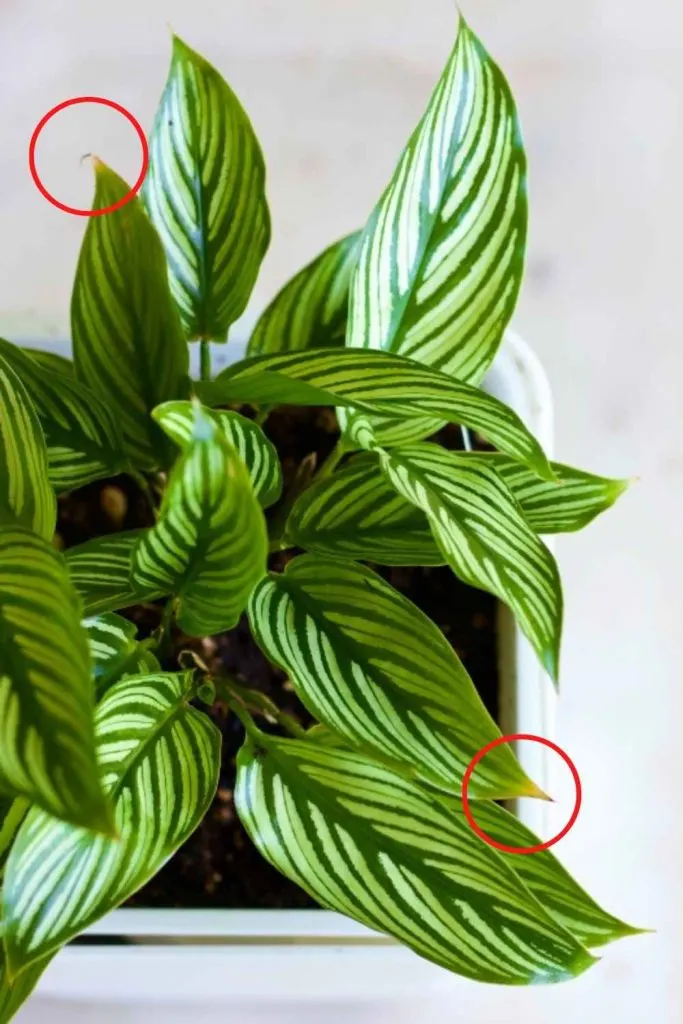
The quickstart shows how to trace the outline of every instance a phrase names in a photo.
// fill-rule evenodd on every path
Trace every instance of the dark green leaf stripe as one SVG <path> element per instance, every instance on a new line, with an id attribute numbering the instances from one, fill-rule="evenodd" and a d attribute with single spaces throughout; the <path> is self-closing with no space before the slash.
<path id="1" fill-rule="evenodd" d="M 41 425 L 26 388 L 0 347 L 0 521 L 17 522 L 28 527 L 47 540 L 52 537 L 56 518 L 56 499 L 48 478 L 48 464 L 47 449 Z"/>
<path id="2" fill-rule="evenodd" d="M 169 447 L 166 438 L 148 414 L 163 401 L 187 397 L 189 356 L 178 314 L 170 294 L 165 257 L 158 237 L 137 197 L 113 213 L 89 219 L 77 267 L 71 305 L 74 364 L 76 376 L 112 408 L 121 427 L 129 454 L 137 466 L 154 467 L 167 460 Z M 100 208 L 112 204 L 129 192 L 129 186 L 110 169 L 95 159 L 96 187 L 93 208 Z"/>
<path id="3" fill-rule="evenodd" d="M 296 274 L 282 289 L 260 317 L 249 341 L 247 351 L 249 356 L 331 346 L 343 345 L 346 333 L 350 282 L 357 258 L 361 232 L 354 232 L 330 246 L 320 255 Z"/>
<path id="4" fill-rule="evenodd" d="M 249 618 L 253 634 L 267 657 L 286 671 L 302 701 L 317 718 L 358 747 L 399 762 L 420 777 L 446 791 L 459 793 L 465 769 L 475 754 L 500 733 L 480 699 L 462 663 L 436 626 L 414 605 L 367 568 L 330 559 L 304 555 L 289 563 L 283 574 L 271 574 L 257 586 L 249 602 Z M 486 758 L 472 783 L 472 796 L 490 799 L 540 794 L 507 747 L 499 747 Z"/>
<path id="5" fill-rule="evenodd" d="M 624 936 L 638 934 L 640 930 L 630 926 L 604 911 L 577 883 L 549 849 L 527 856 L 502 853 L 512 864 L 514 869 L 550 913 L 584 945 L 591 948 L 599 947 Z M 540 840 L 514 816 L 495 804 L 479 803 L 475 809 L 475 819 L 488 835 L 505 845 L 522 847 L 536 845 Z"/>
<path id="6" fill-rule="evenodd" d="M 24 348 L 23 351 L 42 367 L 41 368 L 51 373 L 59 373 L 67 376 L 73 379 L 75 376 L 73 362 L 69 359 L 51 351 L 32 348 Z"/>
<path id="7" fill-rule="evenodd" d="M 379 453 L 380 465 L 392 486 L 412 504 L 426 512 L 435 539 L 449 565 L 467 583 L 493 593 L 511 608 L 522 630 L 528 637 L 547 671 L 557 680 L 562 622 L 562 594 L 559 573 L 553 556 L 527 523 L 510 491 L 494 468 L 469 459 L 467 454 L 451 453 L 433 444 L 425 443 Z"/>
<path id="8" fill-rule="evenodd" d="M 123 451 L 123 440 L 116 420 L 111 410 L 82 383 L 64 374 L 42 366 L 20 349 L 0 339 L 0 355 L 21 377 L 39 417 L 47 445 L 49 480 L 58 491 L 67 491 L 81 486 L 93 480 L 116 474 L 124 468 L 127 461 Z"/>
<path id="9" fill-rule="evenodd" d="M 291 404 L 352 406 L 367 412 L 384 414 L 388 416 L 421 417 L 432 415 L 445 420 L 464 424 L 478 431 L 502 451 L 527 464 L 542 476 L 552 479 L 552 474 L 541 448 L 516 414 L 508 407 L 479 389 L 457 381 L 403 357 L 373 351 L 313 349 L 305 352 L 248 358 L 230 366 L 211 382 L 201 382 L 195 385 L 198 395 L 211 406 L 237 401 Z"/>
<path id="10" fill-rule="evenodd" d="M 234 627 L 246 605 L 250 592 L 265 572 L 268 543 L 265 521 L 244 465 L 235 448 L 227 442 L 213 420 L 197 406 L 192 437 L 173 469 L 157 525 L 140 537 L 133 554 L 133 572 L 135 581 L 150 589 L 173 591 L 178 597 L 177 622 L 187 634 L 198 636 L 215 634 Z"/>
<path id="11" fill-rule="evenodd" d="M 99 701 L 110 687 L 121 679 L 133 675 L 146 675 L 158 673 L 161 669 L 157 659 L 149 648 L 149 642 L 139 643 L 136 638 L 136 628 L 132 623 L 113 612 L 83 620 L 83 625 L 86 631 L 91 661 L 91 668 L 95 689 L 96 700 Z"/>
<path id="12" fill-rule="evenodd" d="M 58 817 L 96 829 L 109 830 L 111 826 L 109 809 L 100 787 L 96 766 L 92 719 L 94 701 L 85 633 L 80 626 L 80 602 L 70 583 L 63 558 L 45 540 L 18 526 L 0 531 L 0 790 L 27 797 Z"/>
<path id="13" fill-rule="evenodd" d="M 374 929 L 391 934 L 423 956 L 455 972 L 480 981 L 509 984 L 556 982 L 581 973 L 594 962 L 590 954 L 549 915 L 503 858 L 474 834 L 461 813 L 454 815 L 414 783 L 361 756 L 336 749 L 326 749 L 310 741 L 277 740 L 259 733 L 240 752 L 235 796 L 238 814 L 263 856 L 328 908 L 340 911 Z"/>
<path id="14" fill-rule="evenodd" d="M 282 489 L 282 473 L 278 454 L 276 449 L 256 423 L 236 412 L 226 410 L 206 411 L 228 442 L 236 449 L 247 470 L 255 493 L 262 507 L 268 507 L 279 499 Z M 170 402 L 158 407 L 154 412 L 154 418 L 180 447 L 184 448 L 191 439 L 193 427 L 193 408 L 191 402 Z"/>
<path id="15" fill-rule="evenodd" d="M 132 605 L 165 596 L 167 590 L 144 586 L 132 579 L 132 550 L 144 531 L 135 530 L 100 537 L 69 549 L 64 554 L 71 581 L 82 600 L 84 616 L 92 616 L 128 607 Z"/>
<path id="16" fill-rule="evenodd" d="M 364 233 L 357 271 L 352 284 L 347 345 L 398 352 L 469 382 L 479 382 L 492 361 L 514 307 L 521 282 L 527 223 L 525 162 L 514 103 L 504 77 L 461 17 L 454 49 L 436 87 L 423 118 L 410 139 L 388 187 L 372 215 Z"/>
<path id="17" fill-rule="evenodd" d="M 30 805 L 29 801 L 22 797 L 9 797 L 0 795 L 0 885 L 4 871 L 4 866 L 16 832 Z"/>
<path id="18" fill-rule="evenodd" d="M 109 839 L 59 821 L 34 808 L 21 826 L 7 864 L 3 893 L 3 914 L 7 959 L 14 972 L 48 954 L 129 897 L 153 875 L 198 826 L 214 795 L 220 763 L 220 734 L 207 716 L 188 706 L 193 693 L 191 674 L 128 677 L 111 688 L 97 707 L 95 721 L 98 757 L 104 785 L 114 806 L 118 839 Z"/>
<path id="19" fill-rule="evenodd" d="M 181 313 L 186 337 L 224 342 L 229 327 L 244 311 L 270 239 L 270 219 L 265 194 L 265 170 L 262 153 L 248 117 L 231 88 L 210 64 L 175 35 L 170 69 L 150 140 L 150 162 L 143 193 L 145 205 L 166 249 L 172 291 Z"/>

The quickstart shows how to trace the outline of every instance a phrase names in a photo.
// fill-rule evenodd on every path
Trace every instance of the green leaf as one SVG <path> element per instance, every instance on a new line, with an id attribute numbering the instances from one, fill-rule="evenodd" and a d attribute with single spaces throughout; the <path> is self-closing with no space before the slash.
<path id="1" fill-rule="evenodd" d="M 77 378 L 87 384 L 98 397 L 113 410 L 123 432 L 128 453 L 136 467 L 153 468 L 168 461 L 169 444 L 148 414 L 163 401 L 187 397 L 189 356 L 178 314 L 170 294 L 164 250 L 137 196 L 116 211 L 89 219 L 78 262 L 71 304 L 74 364 Z M 95 159 L 96 186 L 93 207 L 100 208 L 113 204 L 130 191 L 128 185 L 108 167 Z"/>
<path id="2" fill-rule="evenodd" d="M 169 591 L 144 585 L 132 579 L 132 554 L 134 546 L 145 532 L 144 530 L 133 530 L 100 537 L 68 549 L 64 554 L 71 581 L 82 600 L 84 616 L 92 616 L 128 607 L 135 604 L 151 601 L 167 595 Z"/>
<path id="3" fill-rule="evenodd" d="M 224 410 L 206 411 L 225 438 L 237 451 L 247 470 L 254 492 L 263 508 L 269 507 L 279 499 L 282 489 L 282 473 L 278 454 L 276 449 L 256 423 L 236 412 Z M 185 448 L 192 436 L 194 416 L 192 402 L 171 402 L 158 407 L 154 412 L 154 418 L 181 449 Z"/>
<path id="4" fill-rule="evenodd" d="M 71 360 L 52 351 L 32 348 L 23 348 L 22 351 L 38 364 L 44 371 L 65 375 L 73 379 L 75 378 L 75 372 L 73 364 Z"/>
<path id="5" fill-rule="evenodd" d="M 39 420 L 26 388 L 5 355 L 4 348 L 0 348 L 0 521 L 16 522 L 29 528 L 48 541 L 52 538 L 56 519 L 56 499 L 48 478 L 48 460 L 45 439 Z"/>
<path id="6" fill-rule="evenodd" d="M 480 699 L 462 663 L 436 626 L 414 605 L 367 568 L 331 559 L 303 556 L 290 562 L 283 574 L 271 574 L 255 588 L 249 603 L 249 617 L 253 634 L 266 655 L 288 674 L 302 702 L 315 717 L 359 748 L 399 762 L 427 782 L 452 793 L 459 793 L 465 770 L 477 751 L 501 734 Z M 472 785 L 472 796 L 491 799 L 542 794 L 522 770 L 512 752 L 503 745 L 490 753 Z"/>
<path id="7" fill-rule="evenodd" d="M 472 979 L 491 983 L 524 984 L 560 981 L 583 973 L 595 960 L 538 902 L 503 857 L 476 836 L 461 813 L 453 814 L 416 784 L 359 755 L 319 746 L 311 741 L 280 740 L 259 733 L 249 739 L 238 755 L 238 775 L 235 796 L 238 815 L 264 857 L 328 909 L 335 909 L 376 930 L 390 934 L 433 962 Z"/>
<path id="8" fill-rule="evenodd" d="M 127 460 L 123 452 L 123 441 L 117 421 L 109 407 L 82 383 L 64 374 L 43 367 L 20 349 L 0 339 L 0 357 L 15 370 L 25 385 L 41 423 L 47 446 L 49 481 L 58 491 L 65 492 L 74 489 L 94 480 L 119 473 L 126 467 Z"/>
<path id="9" fill-rule="evenodd" d="M 250 356 L 322 347 L 343 345 L 345 340 L 351 277 L 356 265 L 361 232 L 355 232 L 333 244 L 296 274 L 280 291 L 259 319 L 249 341 L 247 351 Z"/>
<path id="10" fill-rule="evenodd" d="M 18 526 L 0 532 L 0 789 L 11 794 L 25 796 L 60 818 L 106 832 L 111 830 L 110 812 L 98 780 L 92 722 L 94 701 L 85 631 L 80 627 L 80 601 L 70 583 L 63 557 L 41 538 Z"/>
<path id="11" fill-rule="evenodd" d="M 53 956 L 47 957 L 31 966 L 10 981 L 6 968 L 4 952 L 0 942 L 0 1024 L 8 1024 L 33 992 L 40 978 Z"/>
<path id="12" fill-rule="evenodd" d="M 265 193 L 265 168 L 261 150 L 248 117 L 233 91 L 217 71 L 203 58 L 174 35 L 171 65 L 150 141 L 150 162 L 143 193 L 147 210 L 162 239 L 168 259 L 171 288 L 188 338 L 225 342 L 230 325 L 244 312 L 270 239 L 270 219 Z"/>
<path id="13" fill-rule="evenodd" d="M 380 467 L 394 488 L 411 503 L 426 513 L 436 542 L 453 571 L 467 583 L 494 594 L 511 608 L 522 630 L 530 640 L 542 663 L 553 679 L 557 679 L 562 622 L 562 594 L 559 573 L 554 558 L 525 520 L 514 498 L 495 469 L 463 454 L 448 452 L 434 444 L 425 443 L 379 453 Z"/>
<path id="14" fill-rule="evenodd" d="M 197 405 L 191 439 L 174 466 L 156 526 L 139 537 L 133 553 L 133 572 L 135 581 L 150 589 L 167 590 L 177 594 L 177 621 L 182 631 L 195 636 L 212 635 L 234 627 L 246 605 L 250 592 L 265 572 L 268 544 L 266 524 L 246 470 L 237 450 L 227 442 L 214 420 Z"/>
<path id="15" fill-rule="evenodd" d="M 208 717 L 189 706 L 193 695 L 192 673 L 130 677 L 112 686 L 96 709 L 95 723 L 98 758 L 105 788 L 115 808 L 117 839 L 99 836 L 59 821 L 40 810 L 32 809 L 21 826 L 7 864 L 3 893 L 6 956 L 13 973 L 46 956 L 129 897 L 155 874 L 200 823 L 215 793 L 220 765 L 220 734 Z"/>
<path id="16" fill-rule="evenodd" d="M 194 384 L 199 397 L 209 405 L 226 404 L 235 401 L 275 404 L 348 406 L 368 412 L 394 416 L 424 418 L 425 414 L 472 427 L 507 454 L 526 464 L 544 478 L 554 479 L 542 449 L 515 413 L 502 403 L 478 389 L 400 356 L 371 351 L 322 349 L 271 356 L 251 357 L 234 364 L 220 373 L 214 381 Z"/>
<path id="17" fill-rule="evenodd" d="M 542 850 L 532 855 L 500 854 L 511 864 L 518 875 L 558 922 L 566 928 L 584 945 L 590 948 L 598 947 L 620 938 L 638 934 L 642 931 L 626 924 L 605 911 L 581 888 L 550 850 Z M 514 816 L 495 804 L 480 802 L 474 810 L 475 819 L 482 829 L 493 839 L 509 846 L 526 847 L 538 844 L 540 840 Z"/>
<path id="18" fill-rule="evenodd" d="M 352 284 L 347 345 L 400 353 L 469 382 L 479 382 L 492 361 L 513 310 L 521 282 L 527 225 L 526 165 L 513 98 L 503 76 L 461 16 L 454 48 L 424 115 L 408 143 L 391 180 L 365 228 L 356 273 Z"/>
<path id="19" fill-rule="evenodd" d="M 0 794 L 0 884 L 4 871 L 4 866 L 17 830 L 30 806 L 30 802 L 25 797 L 8 797 Z M 0 936 L 2 930 L 0 926 Z"/>
<path id="20" fill-rule="evenodd" d="M 83 620 L 83 625 L 86 630 L 91 661 L 91 668 L 95 689 L 96 701 L 100 700 L 111 686 L 123 678 L 134 675 L 144 675 L 155 674 L 161 671 L 161 667 L 147 644 L 138 642 L 136 638 L 136 628 L 133 623 L 113 612 Z"/>

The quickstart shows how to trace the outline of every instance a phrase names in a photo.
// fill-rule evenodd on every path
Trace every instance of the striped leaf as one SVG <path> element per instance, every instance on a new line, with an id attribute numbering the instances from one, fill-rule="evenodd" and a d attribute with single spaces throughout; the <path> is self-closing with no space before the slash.
<path id="1" fill-rule="evenodd" d="M 148 414 L 163 401 L 187 397 L 189 356 L 180 321 L 170 293 L 163 248 L 137 197 L 114 212 L 89 219 L 76 271 L 71 306 L 74 366 L 77 378 L 113 409 L 124 435 L 127 451 L 136 466 L 150 468 L 167 463 L 170 449 L 167 440 Z M 96 184 L 93 208 L 108 206 L 130 191 L 128 185 L 109 168 L 95 159 Z"/>
<path id="2" fill-rule="evenodd" d="M 132 579 L 132 554 L 134 546 L 145 531 L 133 530 L 100 537 L 68 549 L 64 554 L 71 581 L 82 602 L 84 616 L 93 616 L 125 608 L 138 603 L 150 601 L 164 596 L 170 591 L 149 587 Z"/>
<path id="3" fill-rule="evenodd" d="M 595 960 L 544 908 L 501 855 L 474 835 L 462 813 L 454 814 L 414 783 L 357 754 L 321 747 L 310 741 L 280 740 L 258 733 L 249 738 L 238 756 L 238 775 L 235 796 L 238 815 L 264 857 L 327 908 L 337 910 L 374 929 L 389 933 L 431 961 L 466 977 L 490 983 L 524 984 L 560 981 L 584 972 Z"/>
<path id="4" fill-rule="evenodd" d="M 447 562 L 458 576 L 471 585 L 492 593 L 511 608 L 522 630 L 530 640 L 542 663 L 553 679 L 557 679 L 562 621 L 562 593 L 558 569 L 554 558 L 525 520 L 514 498 L 495 469 L 469 458 L 467 454 L 454 454 L 428 442 L 379 453 L 380 467 L 393 487 L 412 504 L 426 513 L 433 535 Z"/>
<path id="5" fill-rule="evenodd" d="M 401 496 L 380 472 L 377 453 L 368 452 L 355 456 L 333 474 L 314 482 L 292 509 L 286 525 L 286 542 L 319 554 L 369 561 L 384 565 L 443 565 L 446 559 L 434 539 L 425 513 Z M 515 461 L 497 453 L 468 453 L 467 460 L 497 469 L 517 501 L 529 525 L 538 534 L 547 534 L 580 529 L 612 504 L 628 485 L 623 481 L 606 479 L 557 463 L 550 464 L 560 484 L 543 481 Z"/>
<path id="6" fill-rule="evenodd" d="M 245 607 L 251 590 L 265 572 L 268 542 L 265 520 L 243 463 L 234 447 L 228 443 L 212 418 L 197 404 L 191 439 L 174 466 L 156 526 L 141 535 L 133 552 L 133 579 L 151 590 L 168 590 L 177 595 L 177 622 L 183 631 L 194 636 L 212 635 L 234 627 Z"/>
<path id="7" fill-rule="evenodd" d="M 97 479 L 117 474 L 126 468 L 127 460 L 123 452 L 123 441 L 117 421 L 109 407 L 82 383 L 64 374 L 42 366 L 20 349 L 0 339 L 0 355 L 22 379 L 41 422 L 47 446 L 49 480 L 58 492 L 69 491 Z"/>
<path id="8" fill-rule="evenodd" d="M 43 539 L 25 529 L 15 526 L 0 533 L 0 791 L 26 797 L 62 819 L 105 832 L 111 829 L 110 810 L 101 789 L 96 768 L 92 718 L 94 702 L 85 632 L 80 628 L 80 602 L 71 584 L 62 556 Z"/>
<path id="9" fill-rule="evenodd" d="M 350 282 L 356 263 L 361 232 L 354 232 L 330 246 L 286 283 L 259 319 L 249 341 L 247 351 L 250 356 L 313 348 L 344 345 L 346 333 Z"/>
<path id="10" fill-rule="evenodd" d="M 69 359 L 51 351 L 32 348 L 24 348 L 23 351 L 31 358 L 38 363 L 41 368 L 51 373 L 57 373 L 67 376 L 71 378 L 75 378 L 75 372 L 73 362 Z"/>
<path id="11" fill-rule="evenodd" d="M 33 992 L 40 978 L 52 957 L 48 957 L 32 965 L 16 977 L 10 980 L 5 964 L 4 953 L 0 942 L 0 1024 L 8 1024 Z"/>
<path id="12" fill-rule="evenodd" d="M 161 671 L 160 665 L 149 647 L 149 642 L 138 642 L 136 638 L 136 629 L 133 623 L 114 613 L 109 613 L 83 620 L 83 625 L 86 631 L 91 661 L 91 670 L 95 687 L 96 702 L 100 700 L 111 686 L 121 679 L 129 676 L 155 674 Z"/>
<path id="13" fill-rule="evenodd" d="M 56 519 L 56 498 L 49 482 L 47 449 L 41 425 L 26 388 L 10 362 L 5 358 L 4 349 L 0 347 L 0 522 L 18 523 L 31 529 L 40 536 L 48 540 L 52 537 Z"/>
<path id="14" fill-rule="evenodd" d="M 40 810 L 32 809 L 21 826 L 7 864 L 3 893 L 3 914 L 7 960 L 14 973 L 46 956 L 129 897 L 156 873 L 199 824 L 215 794 L 220 764 L 220 734 L 208 717 L 189 706 L 193 695 L 192 673 L 129 677 L 112 686 L 96 709 L 95 724 L 98 758 L 105 788 L 115 808 L 117 839 L 106 838 L 59 821 Z"/>
<path id="15" fill-rule="evenodd" d="M 282 489 L 282 473 L 277 450 L 255 422 L 233 411 L 223 410 L 207 411 L 228 443 L 236 449 L 246 468 L 255 494 L 263 508 L 269 507 L 279 499 Z M 171 402 L 158 407 L 154 412 L 154 418 L 180 447 L 184 449 L 192 437 L 193 423 L 193 407 L 191 402 Z"/>
<path id="16" fill-rule="evenodd" d="M 273 404 L 349 406 L 368 412 L 392 416 L 424 418 L 425 414 L 465 425 L 479 432 L 502 451 L 527 465 L 544 478 L 553 479 L 549 465 L 538 443 L 511 409 L 479 389 L 457 381 L 403 357 L 372 351 L 315 349 L 304 352 L 248 358 L 230 366 L 210 382 L 199 382 L 194 386 L 198 394 L 210 406 L 239 401 Z"/>
<path id="17" fill-rule="evenodd" d="M 150 162 L 143 193 L 147 210 L 162 239 L 168 259 L 171 289 L 181 314 L 187 338 L 225 342 L 229 327 L 244 311 L 270 239 L 270 219 L 265 193 L 265 168 L 261 150 L 248 117 L 233 91 L 207 61 L 174 35 L 171 65 L 150 141 Z"/>
<path id="18" fill-rule="evenodd" d="M 500 854 L 513 866 L 514 870 L 557 921 L 570 931 L 584 946 L 595 948 L 626 936 L 638 934 L 641 930 L 628 925 L 603 910 L 578 884 L 549 850 L 542 850 L 532 855 L 524 856 L 506 853 Z M 539 839 L 514 816 L 495 804 L 481 802 L 474 809 L 476 822 L 490 837 L 509 846 L 527 847 L 538 844 Z"/>
<path id="19" fill-rule="evenodd" d="M 504 77 L 461 17 L 454 48 L 422 119 L 410 139 L 387 188 L 371 216 L 363 236 L 356 274 L 352 282 L 347 345 L 401 353 L 471 383 L 479 382 L 491 364 L 516 303 L 522 275 L 527 224 L 526 163 L 513 99 Z"/>
<path id="20" fill-rule="evenodd" d="M 15 835 L 30 805 L 29 801 L 23 797 L 8 797 L 0 794 L 0 885 L 4 872 L 4 867 Z"/>
<path id="21" fill-rule="evenodd" d="M 445 791 L 459 794 L 465 769 L 477 751 L 501 734 L 481 701 L 463 665 L 440 631 L 418 608 L 367 568 L 331 559 L 304 556 L 291 561 L 283 574 L 271 574 L 257 586 L 248 604 L 252 632 L 267 657 L 287 673 L 304 705 L 314 716 L 357 747 L 402 764 L 419 777 Z M 472 783 L 472 796 L 491 799 L 542 794 L 526 776 L 510 750 L 503 745 L 490 753 Z"/>

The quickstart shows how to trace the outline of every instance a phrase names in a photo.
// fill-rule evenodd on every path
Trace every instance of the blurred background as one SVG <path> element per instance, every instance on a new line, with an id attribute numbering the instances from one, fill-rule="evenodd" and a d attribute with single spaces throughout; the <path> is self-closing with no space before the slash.
<path id="1" fill-rule="evenodd" d="M 470 1002 L 440 1009 L 441 1019 L 468 1022 L 631 1022 L 683 1020 L 681 913 L 683 909 L 682 714 L 683 444 L 681 440 L 683 238 L 683 5 L 680 0 L 573 0 L 470 0 L 463 4 L 465 16 L 506 72 L 517 99 L 530 163 L 531 224 L 526 279 L 514 326 L 537 350 L 549 374 L 556 405 L 556 457 L 608 475 L 639 478 L 616 508 L 581 535 L 561 539 L 557 547 L 566 585 L 566 633 L 557 738 L 576 761 L 584 783 L 584 806 L 577 825 L 558 850 L 603 905 L 633 923 L 656 928 L 657 934 L 626 941 L 607 951 L 603 962 L 578 981 L 554 990 L 506 991 L 470 986 Z M 69 288 L 85 222 L 54 209 L 39 195 L 27 172 L 27 146 L 33 127 L 49 108 L 72 95 L 95 94 L 115 98 L 150 128 L 169 59 L 169 26 L 219 68 L 247 106 L 266 154 L 274 239 L 246 319 L 252 319 L 288 276 L 333 239 L 362 224 L 382 189 L 448 54 L 456 19 L 453 0 L 193 0 L 122 0 L 108 5 L 78 0 L 0 0 L 2 147 L 0 151 L 0 334 L 11 339 L 68 337 Z M 91 169 L 79 159 L 93 151 L 131 181 L 139 169 L 138 140 L 122 119 L 101 109 L 82 107 L 55 118 L 40 140 L 37 164 L 47 187 L 64 202 L 87 208 L 91 199 Z M 381 1005 L 324 1010 L 329 1021 L 423 1021 L 428 1015 Z M 25 1020 L 41 1020 L 37 1006 Z"/>

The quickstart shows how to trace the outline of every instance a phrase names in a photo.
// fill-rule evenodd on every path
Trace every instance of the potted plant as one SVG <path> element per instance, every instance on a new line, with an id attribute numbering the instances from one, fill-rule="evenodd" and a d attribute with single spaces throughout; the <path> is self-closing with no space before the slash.
<path id="1" fill-rule="evenodd" d="M 59 950 L 118 906 L 198 900 L 201 906 L 323 906 L 402 943 L 431 962 L 467 979 L 508 985 L 568 979 L 594 964 L 591 948 L 636 931 L 600 909 L 547 850 L 525 857 L 500 853 L 469 828 L 461 800 L 465 769 L 483 747 L 500 737 L 495 631 L 497 601 L 508 607 L 543 672 L 558 679 L 562 608 L 558 567 L 540 535 L 580 528 L 617 498 L 624 485 L 551 462 L 518 412 L 479 386 L 496 355 L 520 287 L 526 231 L 525 161 L 513 100 L 502 74 L 461 18 L 454 47 L 425 113 L 364 229 L 330 246 L 278 293 L 249 338 L 246 357 L 214 374 L 210 355 L 245 309 L 271 234 L 262 154 L 246 113 L 219 73 L 178 38 L 150 142 L 150 162 L 141 197 L 96 158 L 94 210 L 117 209 L 89 219 L 76 272 L 72 300 L 73 360 L 0 342 L 0 640 L 0 855 L 2 866 L 0 1020 L 10 1019 Z M 535 837 L 500 801 L 547 796 L 509 747 L 500 744 L 480 763 L 469 784 L 478 822 L 498 841 L 526 847 Z M 189 379 L 189 343 L 200 346 L 200 379 Z M 245 845 L 245 833 L 264 859 L 261 869 Z"/>

